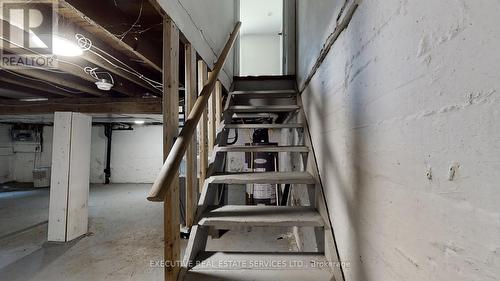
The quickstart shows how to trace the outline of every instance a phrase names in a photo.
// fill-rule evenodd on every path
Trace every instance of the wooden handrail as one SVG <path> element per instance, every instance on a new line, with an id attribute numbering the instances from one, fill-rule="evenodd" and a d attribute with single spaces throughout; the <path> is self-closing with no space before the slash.
<path id="1" fill-rule="evenodd" d="M 172 147 L 172 148 L 158 176 L 155 181 L 147 198 L 149 201 L 158 202 L 163 202 L 173 180 L 178 172 L 181 162 L 194 134 L 196 131 L 197 125 L 203 113 L 207 106 L 210 96 L 214 89 L 220 73 L 229 53 L 235 42 L 241 26 L 241 22 L 238 22 L 235 27 L 228 40 L 213 69 L 212 74 L 208 82 L 204 87 L 193 107 L 191 112 L 185 122 L 184 126 Z"/>

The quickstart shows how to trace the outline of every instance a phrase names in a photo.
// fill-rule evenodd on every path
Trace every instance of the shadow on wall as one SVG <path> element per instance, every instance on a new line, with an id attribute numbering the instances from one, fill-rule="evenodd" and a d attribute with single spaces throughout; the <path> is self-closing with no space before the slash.
<path id="1" fill-rule="evenodd" d="M 330 198 L 335 197 L 337 202 L 342 202 L 345 209 L 341 212 L 347 216 L 341 219 L 353 229 L 341 231 L 350 233 L 349 241 L 341 241 L 346 243 L 336 250 L 340 251 L 341 262 L 349 264 L 343 270 L 345 276 L 349 276 L 351 280 L 361 280 L 366 281 L 371 280 L 367 273 L 366 266 L 363 261 L 364 254 L 363 249 L 367 246 L 362 236 L 368 230 L 363 229 L 362 214 L 369 211 L 363 202 L 365 198 L 366 186 L 361 172 L 361 168 L 358 164 L 362 159 L 363 146 L 369 145 L 363 139 L 360 133 L 356 128 L 365 117 L 363 108 L 361 108 L 361 96 L 366 89 L 362 88 L 359 80 L 355 83 L 350 83 L 354 79 L 350 75 L 350 69 L 346 69 L 343 79 L 337 81 L 343 81 L 342 85 L 336 85 L 323 79 L 332 79 L 332 72 L 320 78 L 317 72 L 315 77 L 313 77 L 314 83 L 310 83 L 302 93 L 309 96 L 303 100 L 309 123 L 315 122 L 314 127 L 323 129 L 330 127 L 329 123 L 343 121 L 333 119 L 331 114 L 332 110 L 328 101 L 334 95 L 343 95 L 337 100 L 342 100 L 343 116 L 345 124 L 336 127 L 345 130 L 340 133 L 344 138 L 344 143 L 332 143 L 332 138 L 327 134 L 317 134 L 313 140 L 315 153 L 321 153 L 321 157 L 317 158 L 322 181 L 325 191 L 330 194 Z M 346 41 L 347 49 L 345 56 L 348 65 L 357 55 L 354 48 L 360 41 L 355 39 L 352 35 L 363 29 L 364 21 L 356 20 L 356 24 L 349 25 L 348 29 L 355 30 L 341 35 L 341 39 Z M 337 240 L 337 245 L 341 246 L 336 234 L 340 231 L 336 226 L 336 217 L 331 217 L 334 235 Z M 345 153 L 346 159 L 342 159 L 340 153 Z M 332 209 L 332 202 L 328 202 L 328 207 Z M 329 52 L 335 52 L 334 46 Z M 333 184 L 337 186 L 327 186 Z"/>

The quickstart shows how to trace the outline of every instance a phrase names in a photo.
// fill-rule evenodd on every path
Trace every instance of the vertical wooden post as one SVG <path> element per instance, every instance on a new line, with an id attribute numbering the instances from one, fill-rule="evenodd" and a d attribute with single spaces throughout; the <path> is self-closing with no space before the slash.
<path id="1" fill-rule="evenodd" d="M 197 206 L 198 195 L 197 166 L 196 139 L 195 137 L 190 143 L 186 153 L 186 227 L 191 228 L 194 222 L 195 214 Z M 185 89 L 186 111 L 185 116 L 189 116 L 190 113 L 197 98 L 196 79 L 196 52 L 194 48 L 191 44 L 185 44 Z"/>
<path id="2" fill-rule="evenodd" d="M 216 125 L 215 121 L 216 117 L 216 107 L 215 88 L 214 91 L 210 96 L 208 103 L 208 155 L 210 156 L 212 155 L 215 144 Z M 209 73 L 209 80 L 212 74 L 213 73 Z"/>
<path id="3" fill-rule="evenodd" d="M 215 125 L 216 123 L 216 128 L 220 125 L 222 117 L 222 92 L 222 83 L 219 81 L 217 81 L 215 88 L 215 93 L 216 107 L 215 112 L 216 116 Z"/>
<path id="4" fill-rule="evenodd" d="M 168 155 L 174 142 L 174 138 L 178 135 L 179 121 L 179 83 L 178 79 L 179 75 L 179 31 L 174 22 L 166 16 L 163 21 L 163 156 L 164 162 Z M 180 216 L 179 177 L 177 175 L 169 189 L 164 202 L 164 241 L 165 277 L 165 281 L 176 281 L 179 273 L 180 267 L 178 263 L 180 259 Z"/>
<path id="5" fill-rule="evenodd" d="M 203 114 L 199 123 L 198 129 L 199 133 L 199 187 L 200 192 L 202 192 L 203 185 L 205 180 L 208 166 L 208 161 L 207 138 L 207 110 L 204 110 Z M 208 80 L 208 71 L 207 66 L 201 59 L 198 63 L 198 94 L 201 94 L 203 87 L 207 84 Z"/>
<path id="6" fill-rule="evenodd" d="M 68 242 L 87 233 L 88 229 L 88 207 L 91 147 L 90 146 L 92 117 L 80 113 L 64 112 L 55 112 L 54 116 L 54 120 L 52 164 L 52 175 L 50 189 L 49 220 L 48 221 L 48 241 L 63 242 Z"/>

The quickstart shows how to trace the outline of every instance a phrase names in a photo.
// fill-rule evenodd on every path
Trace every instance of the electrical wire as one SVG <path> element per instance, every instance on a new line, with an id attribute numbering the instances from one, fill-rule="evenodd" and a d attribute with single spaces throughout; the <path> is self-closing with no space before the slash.
<path id="1" fill-rule="evenodd" d="M 114 67 L 122 70 L 137 77 L 153 87 L 159 90 L 162 90 L 163 86 L 163 84 L 147 77 L 132 68 L 108 53 L 94 46 L 92 47 L 100 51 L 113 59 L 121 64 L 122 64 L 128 68 L 128 69 L 125 68 L 117 65 L 98 53 L 94 51 L 90 50 L 89 51 L 96 55 L 110 64 Z"/>
<path id="2" fill-rule="evenodd" d="M 112 83 L 114 85 L 114 80 L 112 75 L 108 72 L 99 72 L 95 71 L 99 68 L 84 67 L 72 62 L 60 59 L 56 57 L 55 60 L 59 62 L 65 63 L 76 67 L 80 69 L 84 72 L 89 75 L 96 80 L 100 80 L 98 74 L 104 74 L 109 76 Z M 81 51 L 89 50 L 92 46 L 92 41 L 84 36 L 80 34 L 76 34 L 75 37 L 77 41 L 78 46 L 83 50 Z M 65 72 L 57 70 L 46 68 L 30 66 L 26 65 L 28 67 L 55 73 L 61 74 L 65 74 Z M 30 49 L 15 43 L 5 38 L 1 37 L 0 38 L 3 40 L 18 47 L 32 52 L 35 54 L 42 55 Z M 54 85 L 49 83 L 42 80 L 38 80 L 46 83 L 52 86 L 57 87 Z M 56 88 L 63 89 L 58 87 Z"/>
<path id="3" fill-rule="evenodd" d="M 156 89 L 162 90 L 163 84 L 147 77 L 137 71 L 131 67 L 115 57 L 103 50 L 94 45 L 90 39 L 81 34 L 76 34 L 75 37 L 77 39 L 77 43 L 82 50 L 90 52 L 102 59 L 113 66 L 135 76 L 144 81 Z M 124 66 L 124 68 L 114 63 L 102 55 L 91 49 L 95 49 L 109 57 L 118 63 Z"/>
<path id="4" fill-rule="evenodd" d="M 139 14 L 137 18 L 133 24 L 131 25 L 129 29 L 120 35 L 117 35 L 117 37 L 119 37 L 122 42 L 123 40 L 126 36 L 137 24 L 142 16 L 144 0 L 142 0 L 141 3 Z"/>
<path id="5" fill-rule="evenodd" d="M 93 45 L 91 40 L 83 35 L 78 33 L 74 35 L 77 41 L 77 45 L 83 50 L 81 51 L 86 51 L 90 50 Z"/>
<path id="6" fill-rule="evenodd" d="M 108 72 L 97 72 L 96 70 L 100 69 L 99 68 L 85 67 L 84 70 L 84 72 L 91 76 L 93 78 L 97 80 L 99 80 L 102 78 L 99 78 L 99 74 L 104 74 L 109 76 L 111 80 L 111 82 L 114 86 L 114 80 L 112 75 Z"/>
<path id="7" fill-rule="evenodd" d="M 40 53 L 35 51 L 31 49 L 18 44 L 10 40 L 0 36 L 0 40 L 1 39 L 17 47 L 31 52 L 34 54 L 39 55 L 44 55 Z M 60 74 L 65 74 L 66 72 L 55 69 L 46 68 L 33 66 L 27 65 L 24 67 L 37 69 L 41 70 Z M 83 71 L 85 71 L 85 68 L 75 63 L 61 59 L 57 57 L 56 56 L 55 60 L 66 64 L 74 66 L 81 69 Z"/>
<path id="8" fill-rule="evenodd" d="M 131 33 L 137 34 L 141 34 L 146 32 L 152 29 L 157 26 L 160 26 L 164 23 L 156 23 L 158 24 L 154 24 L 150 26 L 147 28 L 141 30 L 135 31 L 134 31 Z"/>
<path id="9" fill-rule="evenodd" d="M 163 83 L 154 80 L 147 77 L 142 74 L 107 52 L 95 46 L 91 43 L 90 42 L 90 47 L 88 51 L 99 57 L 114 67 L 135 76 L 144 81 L 151 86 L 161 91 L 163 87 Z M 92 49 L 96 49 L 97 51 L 101 52 L 112 59 L 118 63 L 123 65 L 124 67 L 118 65 L 97 52 L 92 50 Z M 82 36 L 84 35 L 78 34 L 76 35 L 78 36 Z M 91 42 L 90 39 L 86 38 L 87 40 Z"/>
<path id="10" fill-rule="evenodd" d="M 19 48 L 29 51 L 36 55 L 44 55 L 40 53 L 32 50 L 16 43 L 6 38 L 0 36 L 0 39 Z M 66 73 L 65 72 L 58 70 L 39 67 L 27 65 L 25 65 L 25 67 L 30 68 L 38 69 L 51 72 L 62 74 Z M 72 63 L 68 62 L 56 58 L 57 61 L 59 61 L 70 64 Z"/>
<path id="11" fill-rule="evenodd" d="M 103 50 L 93 45 L 90 39 L 81 34 L 76 34 L 75 37 L 77 41 L 77 45 L 84 51 L 89 51 L 96 55 L 110 64 L 114 67 L 122 70 L 137 77 L 156 89 L 160 91 L 164 88 L 162 83 L 149 78 L 140 73 L 120 60 Z M 57 61 L 71 65 L 76 67 L 88 74 L 95 79 L 99 80 L 96 75 L 92 75 L 90 72 L 86 71 L 87 67 L 83 67 L 79 65 L 59 58 L 55 58 Z M 1 39 L 22 49 L 27 50 L 35 54 L 42 55 L 42 54 L 20 45 L 6 38 L 0 36 L 0 40 Z M 64 74 L 65 72 L 53 69 L 41 68 L 40 67 L 28 66 L 29 67 L 46 71 L 60 74 Z M 106 55 L 127 68 L 119 66 L 106 58 L 100 54 L 92 50 L 93 48 Z M 55 86 L 55 85 L 45 81 L 37 79 L 30 79 L 33 80 L 40 81 L 62 90 L 69 91 L 66 89 L 62 88 Z M 112 75 L 107 72 L 96 72 L 95 69 L 91 73 L 103 73 L 109 75 L 113 81 Z M 140 14 L 142 14 L 142 7 L 143 3 L 141 3 L 141 10 Z M 75 91 L 70 93 L 76 93 Z M 137 18 L 140 19 L 140 16 Z"/>

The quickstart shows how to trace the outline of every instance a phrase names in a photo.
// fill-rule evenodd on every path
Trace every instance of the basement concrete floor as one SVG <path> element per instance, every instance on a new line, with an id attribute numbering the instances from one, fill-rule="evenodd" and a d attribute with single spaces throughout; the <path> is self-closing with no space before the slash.
<path id="1" fill-rule="evenodd" d="M 48 219 L 49 193 L 49 188 L 44 189 L 8 192 L 0 192 L 0 239 L 10 236 L 21 231 L 29 229 L 41 224 L 46 224 Z"/>
<path id="2" fill-rule="evenodd" d="M 19 281 L 36 280 L 47 281 L 130 280 L 163 280 L 163 269 L 149 264 L 162 259 L 163 246 L 162 215 L 162 205 L 149 202 L 145 200 L 151 184 L 112 184 L 110 185 L 92 185 L 89 202 L 89 234 L 69 243 L 50 243 L 46 242 L 49 195 L 48 189 L 0 193 L 0 280 Z M 288 229 L 279 228 L 271 229 L 249 229 L 245 228 L 228 232 L 219 239 L 210 239 L 206 250 L 243 250 L 247 249 L 288 252 L 297 251 Z M 181 240 L 182 253 L 188 240 Z"/>

